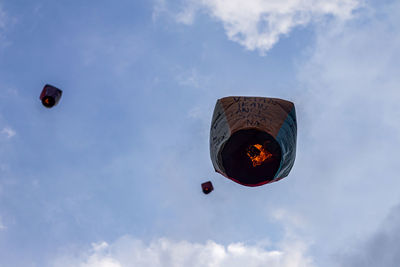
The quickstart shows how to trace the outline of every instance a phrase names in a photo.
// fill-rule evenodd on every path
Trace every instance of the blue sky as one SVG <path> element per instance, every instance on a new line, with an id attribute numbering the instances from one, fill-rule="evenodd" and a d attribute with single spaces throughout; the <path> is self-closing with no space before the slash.
<path id="1" fill-rule="evenodd" d="M 396 236 L 399 231 L 398 157 L 396 152 L 400 147 L 399 68 L 400 22 L 398 16 L 400 5 L 394 1 L 336 0 L 330 2 L 313 0 L 285 1 L 194 0 L 114 1 L 0 1 L 0 266 L 106 266 L 281 266 L 398 266 L 400 262 Z M 255 188 L 243 187 L 215 173 L 209 158 L 208 138 L 212 112 L 217 99 L 229 95 L 269 96 L 287 99 L 295 102 L 298 119 L 298 145 L 295 166 L 288 177 L 276 183 Z M 64 90 L 60 104 L 50 110 L 44 108 L 37 97 L 46 82 Z M 213 182 L 216 191 L 206 196 L 202 194 L 200 184 L 208 179 Z"/>

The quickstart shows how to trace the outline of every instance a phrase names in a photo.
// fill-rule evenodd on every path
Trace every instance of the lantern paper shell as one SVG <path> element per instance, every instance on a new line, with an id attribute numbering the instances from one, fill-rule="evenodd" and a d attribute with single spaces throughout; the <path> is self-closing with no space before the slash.
<path id="1" fill-rule="evenodd" d="M 62 90 L 59 89 L 51 85 L 46 84 L 43 89 L 40 95 L 40 99 L 45 107 L 50 108 L 56 105 L 59 101 L 62 95 Z"/>
<path id="2" fill-rule="evenodd" d="M 204 194 L 209 194 L 212 190 L 213 192 L 213 186 L 211 182 L 212 181 L 209 181 L 201 184 L 202 190 Z"/>
<path id="3" fill-rule="evenodd" d="M 212 119 L 210 137 L 210 154 L 213 166 L 218 173 L 240 184 L 247 186 L 257 186 L 280 180 L 288 175 L 294 164 L 296 152 L 296 145 L 297 127 L 295 107 L 292 102 L 276 98 L 254 97 L 225 97 L 217 101 Z"/>

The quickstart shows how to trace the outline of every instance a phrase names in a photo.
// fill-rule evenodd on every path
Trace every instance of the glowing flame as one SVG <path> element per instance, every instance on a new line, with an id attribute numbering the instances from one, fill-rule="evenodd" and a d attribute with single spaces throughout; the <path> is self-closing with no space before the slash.
<path id="1" fill-rule="evenodd" d="M 43 101 L 47 104 L 49 104 L 49 99 L 47 98 Z"/>
<path id="2" fill-rule="evenodd" d="M 255 145 L 251 145 L 248 149 L 247 155 L 249 156 L 252 161 L 253 167 L 255 167 L 262 164 L 263 162 L 272 157 L 272 154 L 265 150 L 263 146 L 259 144 L 253 144 Z"/>

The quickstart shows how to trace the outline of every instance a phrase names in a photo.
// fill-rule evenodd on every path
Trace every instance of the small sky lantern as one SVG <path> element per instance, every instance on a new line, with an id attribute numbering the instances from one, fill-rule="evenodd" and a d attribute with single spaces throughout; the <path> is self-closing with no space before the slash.
<path id="1" fill-rule="evenodd" d="M 276 98 L 230 96 L 218 100 L 215 107 L 211 125 L 210 138 L 210 155 L 215 171 L 232 180 L 242 185 L 254 187 L 280 180 L 288 175 L 295 161 L 296 147 L 297 125 L 295 107 L 292 102 Z"/>
<path id="2" fill-rule="evenodd" d="M 62 90 L 59 89 L 51 85 L 46 84 L 43 89 L 40 95 L 40 100 L 41 100 L 43 105 L 48 108 L 51 108 L 56 105 L 59 101 L 62 95 Z"/>
<path id="3" fill-rule="evenodd" d="M 204 194 L 209 194 L 214 189 L 212 184 L 211 181 L 206 182 L 201 184 L 202 190 Z"/>

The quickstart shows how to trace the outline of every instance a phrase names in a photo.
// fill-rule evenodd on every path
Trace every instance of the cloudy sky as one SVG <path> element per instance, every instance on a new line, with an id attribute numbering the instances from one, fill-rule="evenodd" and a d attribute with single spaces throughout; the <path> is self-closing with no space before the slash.
<path id="1" fill-rule="evenodd" d="M 398 177 L 400 138 L 400 2 L 385 0 L 216 0 L 24 1 L 0 0 L 0 267 L 30 266 L 83 267 L 161 266 L 256 267 L 400 266 L 400 181 Z M 295 102 L 298 119 L 298 140 L 295 166 L 288 177 L 276 183 L 255 188 L 241 186 L 215 173 L 210 160 L 208 142 L 211 117 L 216 99 L 232 95 L 277 97 Z M 42 86 L 47 83 L 60 87 L 64 93 L 59 105 L 46 110 L 38 99 Z M 199 185 L 208 179 L 213 182 L 216 191 L 204 196 Z"/>

